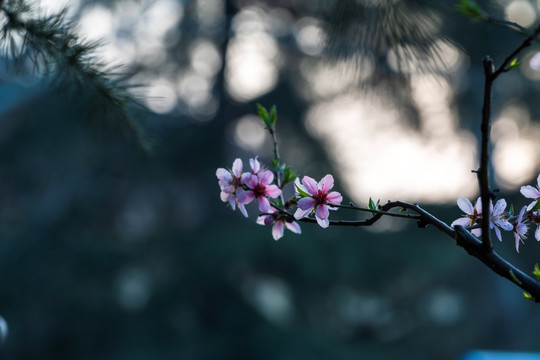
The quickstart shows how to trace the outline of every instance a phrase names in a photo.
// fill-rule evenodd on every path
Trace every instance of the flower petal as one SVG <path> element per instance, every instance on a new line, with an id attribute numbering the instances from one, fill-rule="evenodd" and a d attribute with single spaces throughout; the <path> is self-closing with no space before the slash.
<path id="1" fill-rule="evenodd" d="M 269 200 L 265 197 L 264 196 L 260 196 L 257 198 L 258 202 L 258 207 L 260 212 L 266 213 L 270 211 L 271 207 Z"/>
<path id="2" fill-rule="evenodd" d="M 330 192 L 326 197 L 326 201 L 331 204 L 338 205 L 343 201 L 343 197 L 342 196 L 339 192 L 333 191 L 334 192 Z"/>
<path id="3" fill-rule="evenodd" d="M 281 195 L 281 190 L 275 185 L 270 185 L 268 186 L 267 186 L 264 192 L 265 195 L 271 198 L 275 198 Z"/>
<path id="4" fill-rule="evenodd" d="M 297 234 L 301 234 L 301 229 L 299 224 L 295 221 L 291 222 L 285 222 L 286 227 L 291 231 Z"/>
<path id="5" fill-rule="evenodd" d="M 323 228 L 327 228 L 329 226 L 329 222 L 328 218 L 324 219 L 320 219 L 319 217 L 316 217 L 317 223 Z"/>
<path id="6" fill-rule="evenodd" d="M 266 186 L 273 182 L 274 177 L 274 174 L 269 170 L 264 170 L 257 175 L 259 184 L 263 186 Z"/>
<path id="7" fill-rule="evenodd" d="M 315 212 L 316 218 L 319 218 L 323 220 L 329 217 L 329 210 L 327 205 L 323 204 L 321 204 L 316 207 L 316 214 Z"/>
<path id="8" fill-rule="evenodd" d="M 456 225 L 469 226 L 472 220 L 466 217 L 462 217 L 462 218 L 457 219 L 450 225 L 453 227 Z"/>
<path id="9" fill-rule="evenodd" d="M 284 231 L 283 221 L 277 221 L 272 228 L 272 235 L 274 239 L 276 241 L 283 237 Z"/>
<path id="10" fill-rule="evenodd" d="M 540 241 L 540 226 L 538 226 L 535 232 L 535 237 L 537 241 Z"/>
<path id="11" fill-rule="evenodd" d="M 520 193 L 527 198 L 535 199 L 540 198 L 540 191 L 536 188 L 532 186 L 528 185 L 526 186 L 522 186 L 520 189 Z"/>
<path id="12" fill-rule="evenodd" d="M 236 158 L 233 163 L 232 170 L 233 174 L 237 177 L 240 177 L 242 172 L 243 167 L 243 163 L 241 159 L 240 158 Z"/>
<path id="13" fill-rule="evenodd" d="M 317 182 L 312 178 L 308 176 L 304 176 L 302 179 L 302 182 L 308 191 L 306 191 L 312 195 L 318 195 L 318 189 Z"/>
<path id="14" fill-rule="evenodd" d="M 500 241 L 502 242 L 501 232 L 499 228 L 498 227 L 494 227 L 494 230 L 496 235 L 499 240 Z"/>
<path id="15" fill-rule="evenodd" d="M 224 182 L 226 183 L 230 182 L 231 179 L 232 181 L 232 176 L 230 172 L 227 170 L 223 168 L 218 168 L 216 171 L 216 176 L 219 180 Z"/>
<path id="16" fill-rule="evenodd" d="M 482 201 L 481 197 L 479 197 L 476 202 L 475 207 L 476 210 L 478 214 L 482 214 Z M 471 213 L 470 215 L 472 215 Z"/>
<path id="17" fill-rule="evenodd" d="M 328 174 L 327 175 L 322 178 L 322 179 L 318 184 L 318 189 L 320 189 L 324 195 L 325 194 L 334 186 L 334 179 L 332 175 Z"/>
<path id="18" fill-rule="evenodd" d="M 253 191 L 245 190 L 241 188 L 238 188 L 236 192 L 237 199 L 240 204 L 248 204 L 254 200 L 255 196 L 254 192 Z"/>
<path id="19" fill-rule="evenodd" d="M 311 213 L 313 209 L 312 208 L 306 209 L 305 210 L 300 208 L 298 208 L 295 213 L 294 216 L 295 219 L 298 220 L 299 220 L 307 216 Z"/>
<path id="20" fill-rule="evenodd" d="M 457 204 L 460 209 L 466 214 L 469 215 L 473 215 L 474 211 L 472 204 L 469 199 L 462 197 L 461 197 L 457 200 Z"/>
<path id="21" fill-rule="evenodd" d="M 475 228 L 477 229 L 473 229 L 472 228 L 471 233 L 478 238 L 482 235 L 482 230 L 479 228 Z"/>
<path id="22" fill-rule="evenodd" d="M 265 222 L 265 221 L 268 216 L 266 215 L 261 215 L 257 217 L 256 223 L 260 225 L 268 225 Z"/>
<path id="23" fill-rule="evenodd" d="M 303 210 L 311 209 L 316 205 L 317 201 L 314 199 L 310 197 L 305 197 L 298 200 L 297 203 L 298 208 L 302 209 Z"/>
<path id="24" fill-rule="evenodd" d="M 498 216 L 502 214 L 505 209 L 507 205 L 505 199 L 501 199 L 497 201 L 495 205 L 491 215 L 494 216 Z"/>
<path id="25" fill-rule="evenodd" d="M 257 174 L 259 171 L 261 167 L 260 168 L 260 164 L 257 158 L 257 157 L 253 158 L 250 158 L 249 160 L 250 166 L 252 170 L 253 173 Z"/>

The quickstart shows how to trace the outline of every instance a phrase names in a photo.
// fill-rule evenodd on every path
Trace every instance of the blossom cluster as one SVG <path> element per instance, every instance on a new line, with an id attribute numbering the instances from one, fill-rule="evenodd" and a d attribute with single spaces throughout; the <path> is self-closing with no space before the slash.
<path id="1" fill-rule="evenodd" d="M 503 199 L 499 199 L 494 206 L 490 199 L 489 220 L 489 228 L 494 230 L 498 239 L 502 241 L 501 230 L 512 231 L 514 235 L 516 251 L 519 252 L 520 243 L 524 243 L 531 223 L 535 223 L 537 226 L 535 233 L 536 240 L 540 242 L 540 174 L 537 179 L 537 186 L 526 185 L 521 187 L 520 192 L 524 197 L 534 200 L 529 204 L 522 207 L 518 215 L 514 215 L 512 206 L 506 213 L 507 202 Z M 461 225 L 469 228 L 472 234 L 478 237 L 482 235 L 481 225 L 483 220 L 483 213 L 481 196 L 479 197 L 474 205 L 466 198 L 458 198 L 457 203 L 458 207 L 465 213 L 464 217 L 457 219 L 450 226 Z"/>
<path id="2" fill-rule="evenodd" d="M 221 191 L 220 197 L 223 202 L 228 202 L 233 210 L 239 209 L 244 216 L 249 217 L 245 205 L 257 199 L 259 214 L 256 222 L 261 225 L 272 225 L 272 237 L 277 240 L 283 237 L 285 227 L 294 233 L 301 234 L 301 228 L 297 221 L 314 214 L 317 222 L 321 227 L 325 228 L 329 226 L 329 210 L 337 210 L 333 205 L 340 205 L 342 201 L 341 193 L 331 190 L 334 184 L 333 176 L 328 174 L 319 182 L 308 176 L 304 176 L 301 181 L 297 177 L 294 182 L 295 191 L 294 196 L 290 201 L 284 202 L 282 188 L 272 182 L 276 177 L 272 171 L 264 168 L 256 157 L 249 159 L 250 171 L 243 172 L 243 163 L 241 159 L 235 159 L 231 169 L 218 168 L 216 174 Z M 284 204 L 297 204 L 297 209 L 293 216 L 287 212 Z"/>

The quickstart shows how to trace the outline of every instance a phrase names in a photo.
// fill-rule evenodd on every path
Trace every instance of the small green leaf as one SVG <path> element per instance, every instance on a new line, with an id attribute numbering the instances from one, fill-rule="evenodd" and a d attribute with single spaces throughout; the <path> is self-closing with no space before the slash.
<path id="1" fill-rule="evenodd" d="M 304 191 L 295 183 L 296 184 L 294 184 L 297 191 L 301 196 L 302 197 L 310 197 L 310 195 Z"/>
<path id="2" fill-rule="evenodd" d="M 510 217 L 514 216 L 514 208 L 512 203 L 509 209 L 509 215 Z"/>
<path id="3" fill-rule="evenodd" d="M 272 167 L 276 170 L 280 169 L 279 168 L 280 163 L 280 159 L 273 159 L 272 162 Z"/>
<path id="4" fill-rule="evenodd" d="M 536 263 L 534 267 L 533 274 L 539 282 L 540 280 L 540 269 L 538 263 Z"/>
<path id="5" fill-rule="evenodd" d="M 371 197 L 369 199 L 368 208 L 372 210 L 376 210 L 376 206 Z"/>
<path id="6" fill-rule="evenodd" d="M 510 270 L 509 273 L 511 278 L 517 285 L 521 285 L 522 284 L 520 280 L 516 277 L 513 271 L 514 270 Z"/>
<path id="7" fill-rule="evenodd" d="M 377 210 L 380 206 L 380 199 L 378 199 L 376 205 Z"/>
<path id="8" fill-rule="evenodd" d="M 289 166 L 286 166 L 283 171 L 284 177 L 284 182 L 285 184 L 290 182 L 297 178 L 298 177 L 298 173 L 296 171 L 292 171 Z"/>
<path id="9" fill-rule="evenodd" d="M 266 108 L 263 106 L 259 104 L 257 104 L 258 114 L 261 119 L 264 123 L 269 129 L 273 129 L 273 124 L 271 123 L 270 116 Z"/>
<path id="10" fill-rule="evenodd" d="M 403 207 L 399 209 L 399 212 L 406 212 L 407 209 Z"/>
<path id="11" fill-rule="evenodd" d="M 516 58 L 514 58 L 511 62 L 508 67 L 509 70 L 519 66 L 520 65 L 520 61 L 519 63 L 517 56 Z"/>
<path id="12" fill-rule="evenodd" d="M 457 10 L 474 21 L 481 21 L 487 19 L 488 17 L 487 13 L 473 0 L 460 0 L 456 6 Z"/>
<path id="13" fill-rule="evenodd" d="M 535 205 L 532 210 L 533 211 L 540 210 L 540 200 L 537 200 L 536 204 Z"/>
<path id="14" fill-rule="evenodd" d="M 532 301 L 535 301 L 535 298 L 528 293 L 527 292 L 523 292 L 523 294 L 524 298 Z"/>
<path id="15" fill-rule="evenodd" d="M 272 128 L 274 128 L 277 120 L 277 110 L 275 105 L 273 105 L 270 110 L 269 118 L 269 122 L 270 122 Z"/>

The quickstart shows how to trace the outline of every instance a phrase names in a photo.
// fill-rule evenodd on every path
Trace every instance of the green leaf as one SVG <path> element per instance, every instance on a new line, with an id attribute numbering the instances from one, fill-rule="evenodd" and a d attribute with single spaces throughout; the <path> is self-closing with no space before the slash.
<path id="1" fill-rule="evenodd" d="M 520 280 L 517 278 L 512 270 L 510 270 L 509 273 L 511 278 L 517 285 L 521 285 L 522 284 Z"/>
<path id="2" fill-rule="evenodd" d="M 535 205 L 532 210 L 533 211 L 540 210 L 540 200 L 537 200 L 536 204 Z"/>
<path id="3" fill-rule="evenodd" d="M 512 203 L 509 209 L 509 215 L 510 217 L 514 216 L 514 208 Z"/>
<path id="4" fill-rule="evenodd" d="M 487 19 L 488 17 L 487 13 L 473 0 L 460 0 L 456 6 L 457 10 L 474 21 L 482 21 Z"/>
<path id="5" fill-rule="evenodd" d="M 302 197 L 310 197 L 310 195 L 304 191 L 298 186 L 296 185 L 298 184 L 294 184 L 297 191 L 301 196 Z"/>
<path id="6" fill-rule="evenodd" d="M 511 62 L 508 67 L 509 70 L 519 66 L 520 64 L 521 66 L 520 62 L 519 62 L 517 57 L 515 58 L 511 61 Z"/>
<path id="7" fill-rule="evenodd" d="M 258 114 L 261 119 L 264 123 L 268 129 L 274 130 L 275 123 L 277 118 L 277 112 L 275 107 L 274 105 L 271 109 L 270 115 L 267 109 L 263 106 L 259 104 L 257 104 Z"/>
<path id="8" fill-rule="evenodd" d="M 528 293 L 527 292 L 523 292 L 523 294 L 524 298 L 532 301 L 535 301 L 535 298 Z"/>
<path id="9" fill-rule="evenodd" d="M 371 197 L 369 199 L 368 208 L 372 210 L 376 210 L 376 206 Z"/>
<path id="10" fill-rule="evenodd" d="M 277 109 L 275 105 L 273 105 L 270 110 L 269 119 L 269 121 L 271 125 L 272 129 L 274 128 L 277 120 Z"/>
<path id="11" fill-rule="evenodd" d="M 296 171 L 292 171 L 289 166 L 286 166 L 283 171 L 284 177 L 284 182 L 285 184 L 292 181 L 298 177 L 298 173 Z"/>
<path id="12" fill-rule="evenodd" d="M 273 159 L 272 162 L 272 166 L 276 171 L 279 170 L 280 163 L 280 159 Z"/>
<path id="13" fill-rule="evenodd" d="M 540 280 L 540 269 L 538 263 L 536 263 L 534 267 L 533 274 L 539 282 Z"/>

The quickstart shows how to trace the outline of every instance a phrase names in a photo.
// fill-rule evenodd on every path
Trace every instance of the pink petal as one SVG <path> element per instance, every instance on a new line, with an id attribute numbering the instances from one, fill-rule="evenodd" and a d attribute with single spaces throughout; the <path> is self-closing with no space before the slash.
<path id="1" fill-rule="evenodd" d="M 274 174 L 270 170 L 266 170 L 261 172 L 257 175 L 259 180 L 259 184 L 266 186 L 272 182 L 274 178 Z"/>
<path id="2" fill-rule="evenodd" d="M 332 188 L 334 184 L 334 180 L 332 175 L 328 174 L 327 175 L 323 177 L 323 179 L 318 183 L 319 189 L 323 192 L 321 193 L 325 194 Z"/>
<path id="3" fill-rule="evenodd" d="M 537 178 L 537 185 L 540 190 L 540 173 Z"/>
<path id="4" fill-rule="evenodd" d="M 343 201 L 343 197 L 342 196 L 339 192 L 333 191 L 328 194 L 326 198 L 326 201 L 331 204 L 338 205 Z"/>
<path id="5" fill-rule="evenodd" d="M 238 188 L 236 192 L 236 195 L 240 204 L 248 204 L 254 200 L 255 196 L 254 192 L 252 191 L 247 191 L 241 188 Z"/>
<path id="6" fill-rule="evenodd" d="M 329 222 L 328 218 L 324 219 L 320 219 L 319 217 L 316 217 L 317 223 L 323 228 L 327 228 L 329 226 Z"/>
<path id="7" fill-rule="evenodd" d="M 299 178 L 296 178 L 294 182 L 295 188 L 295 194 L 298 195 L 299 195 L 298 188 L 303 191 L 303 192 L 308 193 L 307 189 L 301 183 Z"/>
<path id="8" fill-rule="evenodd" d="M 310 197 L 305 197 L 298 200 L 297 203 L 298 208 L 302 209 L 303 210 L 312 209 L 315 205 L 317 202 L 316 200 Z"/>
<path id="9" fill-rule="evenodd" d="M 258 173 L 261 167 L 260 168 L 260 164 L 256 157 L 254 158 L 250 158 L 249 160 L 250 166 L 252 170 L 253 173 Z"/>
<path id="10" fill-rule="evenodd" d="M 240 177 L 242 172 L 243 166 L 242 160 L 240 158 L 236 158 L 233 163 L 232 170 L 233 174 L 237 177 Z"/>
<path id="11" fill-rule="evenodd" d="M 232 195 L 231 197 L 230 195 L 229 201 L 230 205 L 232 209 L 232 210 L 236 210 L 237 199 L 236 196 Z"/>
<path id="12" fill-rule="evenodd" d="M 307 216 L 311 213 L 313 209 L 311 208 L 303 210 L 303 209 L 298 208 L 295 213 L 294 216 L 295 219 L 298 220 L 299 220 Z"/>
<path id="13" fill-rule="evenodd" d="M 535 232 L 535 237 L 537 241 L 540 241 L 540 226 L 538 226 Z"/>
<path id="14" fill-rule="evenodd" d="M 323 204 L 321 204 L 317 206 L 316 211 L 316 218 L 324 219 L 328 218 L 329 214 L 329 210 L 327 205 Z"/>
<path id="15" fill-rule="evenodd" d="M 453 227 L 456 225 L 461 225 L 465 227 L 470 225 L 471 221 L 472 220 L 466 217 L 462 217 L 454 221 L 451 225 Z"/>
<path id="16" fill-rule="evenodd" d="M 281 195 L 281 190 L 275 185 L 270 185 L 268 186 L 267 186 L 264 192 L 265 195 L 271 198 L 275 198 Z"/>
<path id="17" fill-rule="evenodd" d="M 469 215 L 473 215 L 474 211 L 472 204 L 469 199 L 462 197 L 461 197 L 457 200 L 457 204 L 460 209 L 466 214 Z"/>
<path id="18" fill-rule="evenodd" d="M 245 218 L 248 218 L 248 214 L 246 209 L 244 205 L 242 204 L 238 204 L 238 207 L 240 211 Z"/>
<path id="19" fill-rule="evenodd" d="M 231 181 L 232 180 L 232 176 L 230 172 L 227 170 L 223 168 L 218 168 L 216 171 L 216 176 L 219 180 L 227 183 Z"/>
<path id="20" fill-rule="evenodd" d="M 277 221 L 272 228 L 272 235 L 274 239 L 276 241 L 283 237 L 284 232 L 284 228 L 283 223 L 282 221 Z"/>
<path id="21" fill-rule="evenodd" d="M 260 196 L 259 198 L 258 196 L 258 207 L 260 212 L 266 213 L 270 211 L 271 207 L 269 200 L 265 197 L 264 196 Z"/>
<path id="22" fill-rule="evenodd" d="M 306 188 L 308 193 L 309 193 L 312 195 L 318 195 L 318 189 L 317 182 L 312 178 L 308 176 L 304 176 L 302 180 L 302 182 Z"/>
<path id="23" fill-rule="evenodd" d="M 222 191 L 220 193 L 220 197 L 221 201 L 225 202 L 229 201 L 229 199 L 232 194 L 228 192 Z"/>
<path id="24" fill-rule="evenodd" d="M 258 217 L 256 221 L 257 224 L 262 225 L 268 225 L 266 224 L 265 224 L 265 220 L 267 217 L 267 215 L 262 215 L 258 216 Z"/>
<path id="25" fill-rule="evenodd" d="M 300 226 L 297 222 L 293 221 L 294 222 L 285 222 L 286 227 L 291 231 L 294 233 L 299 234 L 301 234 L 301 230 Z"/>
<path id="26" fill-rule="evenodd" d="M 520 193 L 527 198 L 535 199 L 540 198 L 540 191 L 538 191 L 538 189 L 532 186 L 528 185 L 526 186 L 522 186 L 520 189 Z"/>
<path id="27" fill-rule="evenodd" d="M 537 203 L 536 199 L 535 201 L 534 201 L 527 206 L 527 211 L 531 211 L 535 206 Z"/>

